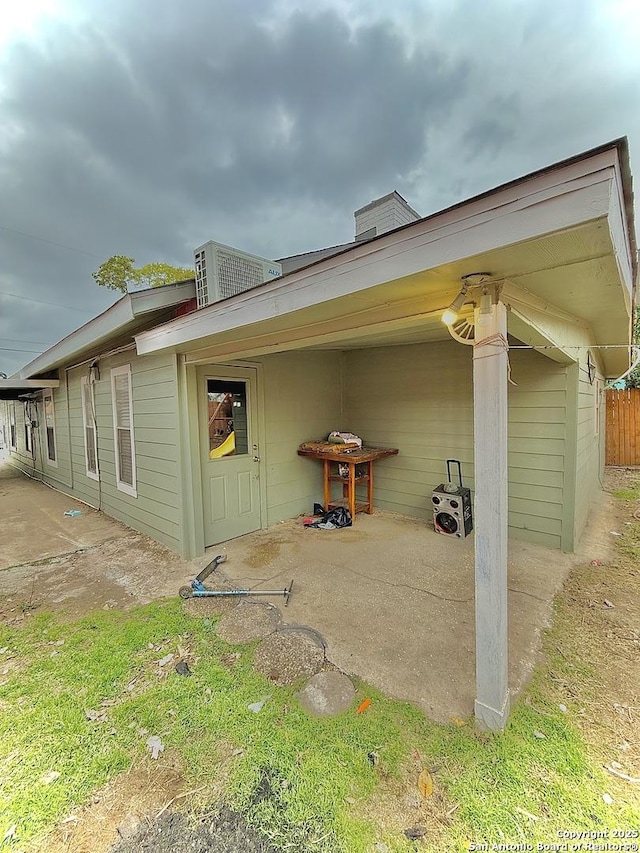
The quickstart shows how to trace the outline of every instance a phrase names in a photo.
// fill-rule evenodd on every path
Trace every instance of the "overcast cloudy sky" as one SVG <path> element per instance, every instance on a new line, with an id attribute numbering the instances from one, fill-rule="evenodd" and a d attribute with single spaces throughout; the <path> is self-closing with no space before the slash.
<path id="1" fill-rule="evenodd" d="M 118 253 L 190 267 L 193 247 L 212 238 L 273 259 L 353 239 L 353 210 L 395 188 L 423 215 L 624 134 L 629 136 L 633 169 L 640 176 L 640 17 L 635 0 L 332 0 L 47 0 L 3 0 L 0 16 L 0 370 L 9 374 L 116 299 L 95 285 L 90 274 L 105 258 Z"/>

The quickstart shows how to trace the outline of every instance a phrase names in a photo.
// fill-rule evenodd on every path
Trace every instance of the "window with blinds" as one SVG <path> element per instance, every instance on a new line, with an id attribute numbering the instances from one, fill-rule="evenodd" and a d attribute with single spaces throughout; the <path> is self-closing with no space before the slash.
<path id="1" fill-rule="evenodd" d="M 94 386 L 89 380 L 89 376 L 82 376 L 82 397 L 83 419 L 85 453 L 86 473 L 89 478 L 99 480 L 97 441 L 97 436 L 95 412 L 95 395 Z"/>
<path id="2" fill-rule="evenodd" d="M 126 365 L 112 369 L 111 374 L 116 472 L 117 489 L 137 498 L 136 484 L 135 453 L 133 435 L 133 414 L 132 387 L 130 365 Z"/>
<path id="3" fill-rule="evenodd" d="M 45 391 L 43 394 L 44 418 L 46 445 L 46 457 L 49 463 L 55 466 L 57 465 L 56 438 L 55 431 L 55 419 L 53 395 L 53 391 Z"/>

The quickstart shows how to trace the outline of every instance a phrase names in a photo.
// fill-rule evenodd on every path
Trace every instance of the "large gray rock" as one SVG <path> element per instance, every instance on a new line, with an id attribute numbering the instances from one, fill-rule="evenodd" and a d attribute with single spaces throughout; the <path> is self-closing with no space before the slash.
<path id="1" fill-rule="evenodd" d="M 275 606 L 264 603 L 248 601 L 243 601 L 225 614 L 218 623 L 216 629 L 218 636 L 226 642 L 232 644 L 246 643 L 267 636 L 275 631 L 280 621 L 280 612 Z"/>
<path id="2" fill-rule="evenodd" d="M 311 715 L 320 717 L 336 715 L 345 711 L 350 707 L 355 697 L 355 688 L 349 678 L 344 674 L 334 671 L 326 671 L 318 673 L 312 677 L 298 695 L 301 706 Z"/>
<path id="3" fill-rule="evenodd" d="M 302 630 L 288 629 L 284 631 L 279 630 L 263 639 L 255 651 L 254 666 L 257 671 L 263 674 L 276 684 L 282 686 L 290 684 L 302 677 L 308 677 L 320 671 L 325 660 L 324 646 Z"/>

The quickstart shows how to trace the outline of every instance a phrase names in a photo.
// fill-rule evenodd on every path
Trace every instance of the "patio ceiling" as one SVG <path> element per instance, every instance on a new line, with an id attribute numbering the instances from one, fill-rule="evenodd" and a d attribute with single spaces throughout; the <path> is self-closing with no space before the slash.
<path id="1" fill-rule="evenodd" d="M 418 273 L 361 291 L 250 324 L 184 343 L 178 349 L 189 354 L 188 361 L 248 358 L 270 352 L 305 348 L 337 350 L 427 342 L 449 339 L 449 333 L 441 321 L 442 312 L 458 292 L 462 276 L 474 271 L 490 271 L 493 279 L 509 281 L 511 294 L 519 291 L 552 314 L 573 318 L 591 344 L 628 344 L 628 313 L 606 221 L 597 221 L 577 229 L 488 252 Z M 602 350 L 605 371 L 610 375 L 622 373 L 628 365 L 628 350 Z M 522 318 L 510 312 L 509 331 L 515 338 L 529 342 Z M 549 344 L 549 339 L 537 338 L 530 343 Z M 571 345 L 572 340 L 559 340 L 554 343 Z"/>

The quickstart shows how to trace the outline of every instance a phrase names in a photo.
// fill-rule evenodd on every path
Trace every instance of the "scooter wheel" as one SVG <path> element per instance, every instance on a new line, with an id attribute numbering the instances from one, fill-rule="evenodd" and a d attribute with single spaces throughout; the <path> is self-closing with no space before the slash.
<path id="1" fill-rule="evenodd" d="M 189 586 L 182 586 L 179 590 L 179 596 L 183 599 L 188 599 L 193 597 L 193 589 Z"/>

